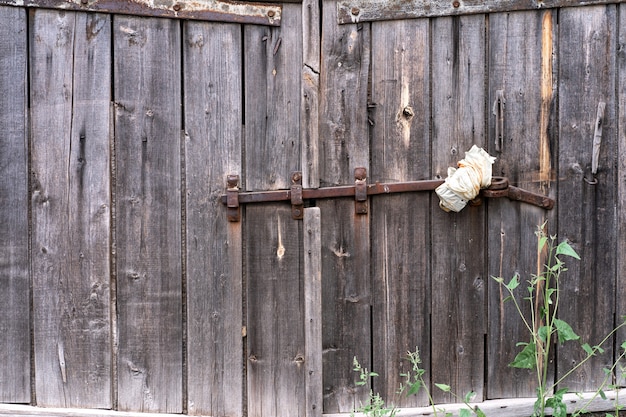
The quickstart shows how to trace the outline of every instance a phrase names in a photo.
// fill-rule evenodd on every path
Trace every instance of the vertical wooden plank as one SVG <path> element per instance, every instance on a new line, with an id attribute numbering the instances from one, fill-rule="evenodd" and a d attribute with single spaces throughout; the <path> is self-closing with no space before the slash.
<path id="1" fill-rule="evenodd" d="M 302 226 L 300 222 L 292 219 L 290 206 L 282 203 L 246 207 L 244 231 L 247 315 L 247 416 L 302 416 L 306 414 L 305 387 L 305 346 L 303 320 L 304 312 L 301 255 Z M 283 20 L 280 28 L 246 26 L 244 30 L 245 92 L 245 187 L 250 190 L 288 188 L 291 184 L 291 172 L 300 169 L 300 103 L 302 68 L 302 12 L 299 4 L 283 5 Z"/>
<path id="2" fill-rule="evenodd" d="M 186 219 L 187 333 L 188 413 L 201 415 L 240 416 L 243 412 L 243 390 L 242 369 L 243 347 L 241 330 L 242 318 L 241 223 L 228 222 L 225 209 L 219 198 L 226 186 L 225 180 L 229 173 L 241 174 L 242 112 L 241 58 L 242 50 L 241 29 L 240 25 L 186 22 L 183 47 L 184 71 Z"/>
<path id="3" fill-rule="evenodd" d="M 616 58 L 615 46 L 616 22 L 616 6 L 608 6 L 562 9 L 559 13 L 559 169 L 558 233 L 559 240 L 568 239 L 581 256 L 582 262 L 566 259 L 568 270 L 563 281 L 561 299 L 566 301 L 559 306 L 559 317 L 569 323 L 585 342 L 595 345 L 612 329 L 614 321 L 615 280 L 616 266 L 614 255 L 617 242 L 615 206 L 617 202 L 616 189 L 616 167 L 615 80 Z M 593 358 L 579 371 L 562 384 L 575 391 L 595 390 L 604 376 L 602 368 L 611 363 L 612 346 L 607 345 L 605 355 Z M 596 185 L 584 180 L 591 180 L 592 145 L 599 101 L 607 103 L 602 128 L 602 139 Z M 580 361 L 585 354 L 577 344 L 568 344 L 557 350 L 557 377 L 564 374 L 575 363 Z"/>
<path id="4" fill-rule="evenodd" d="M 321 218 L 320 209 L 316 207 L 304 209 L 303 229 L 304 275 L 304 298 L 305 308 L 304 312 L 305 350 L 304 362 L 306 366 L 306 417 L 321 417 L 323 412 L 322 347 L 322 296 L 321 243 Z"/>
<path id="5" fill-rule="evenodd" d="M 33 13 L 31 51 L 32 169 L 33 173 L 32 200 L 33 305 L 37 403 L 43 406 L 108 408 L 112 406 L 111 392 L 109 235 L 110 189 L 109 180 L 110 18 L 105 15 L 74 13 L 39 10 Z"/>
<path id="6" fill-rule="evenodd" d="M 551 170 L 556 164 L 551 151 L 542 159 L 542 149 L 555 150 L 552 123 L 555 116 L 553 102 L 555 97 L 552 65 L 556 28 L 556 10 L 492 14 L 489 19 L 489 111 L 498 99 L 498 90 L 504 93 L 503 113 L 504 127 L 501 138 L 496 137 L 496 115 L 489 113 L 489 152 L 498 158 L 493 168 L 493 174 L 507 177 L 511 184 L 530 191 L 556 196 L 556 183 L 551 182 Z M 488 243 L 488 269 L 490 275 L 503 277 L 508 280 L 517 272 L 524 281 L 538 273 L 537 268 L 545 263 L 543 259 L 538 260 L 536 228 L 548 220 L 548 230 L 556 230 L 555 210 L 549 212 L 540 208 L 504 199 L 492 199 L 487 202 L 489 209 L 487 229 Z M 487 398 L 528 397 L 535 395 L 536 377 L 531 371 L 508 367 L 519 350 L 516 342 L 527 342 L 530 336 L 512 303 L 503 302 L 507 295 L 495 281 L 489 279 L 488 320 Z M 518 301 L 528 313 L 528 303 L 522 299 L 528 295 L 525 291 L 518 291 Z M 502 144 L 500 151 L 496 150 L 496 141 Z"/>
<path id="7" fill-rule="evenodd" d="M 418 348 L 423 362 L 430 363 L 430 193 L 417 193 L 386 196 L 372 199 L 372 279 L 373 331 L 373 364 L 382 377 L 374 379 L 374 391 L 379 392 L 390 402 L 404 407 L 428 404 L 424 390 L 418 396 L 407 397 L 395 395 L 401 383 L 405 382 L 401 374 L 410 370 L 410 363 L 406 361 L 407 351 Z M 387 182 L 421 180 L 430 177 L 430 90 L 429 19 L 417 19 L 392 22 L 372 23 L 372 90 L 370 119 L 372 124 L 372 158 L 371 181 Z"/>
<path id="8" fill-rule="evenodd" d="M 301 142 L 302 150 L 301 154 L 302 160 L 301 164 L 303 176 L 302 183 L 304 188 L 319 188 L 319 84 L 320 62 L 320 50 L 321 0 L 304 0 L 302 4 L 303 47 L 301 115 Z"/>
<path id="9" fill-rule="evenodd" d="M 459 213 L 446 213 L 438 207 L 438 201 L 434 198 L 432 221 L 432 352 L 431 370 L 434 382 L 450 384 L 454 391 L 462 395 L 469 391 L 477 392 L 476 401 L 483 399 L 484 335 L 486 331 L 485 286 L 484 238 L 485 214 L 484 206 L 466 208 Z M 433 173 L 436 178 L 446 178 L 448 166 L 454 166 L 473 145 L 485 146 L 485 50 L 485 15 L 433 19 L 432 62 L 433 107 L 432 154 Z M 433 393 L 436 402 L 449 402 L 455 399 L 435 388 Z"/>
<path id="10" fill-rule="evenodd" d="M 324 367 L 324 413 L 350 412 L 368 397 L 369 391 L 363 387 L 355 387 L 355 375 L 352 364 L 355 355 L 364 366 L 371 368 L 371 328 L 369 250 L 369 214 L 355 215 L 355 202 L 348 199 L 317 201 L 322 213 L 323 328 Z M 320 89 L 320 131 L 320 185 L 325 186 L 354 183 L 354 168 L 359 167 L 369 168 L 369 139 L 367 105 L 368 76 L 370 57 L 370 24 L 336 25 L 336 3 L 331 0 L 327 0 L 323 2 Z"/>
<path id="11" fill-rule="evenodd" d="M 618 222 L 617 245 L 616 298 L 616 317 L 623 320 L 626 315 L 626 258 L 620 255 L 626 253 L 626 30 L 618 30 L 619 35 L 617 53 L 617 96 L 618 150 L 617 203 Z M 619 5 L 618 12 L 619 19 L 617 27 L 622 28 L 626 27 L 626 5 Z M 626 329 L 624 329 L 616 335 L 617 347 L 626 340 Z M 617 382 L 623 387 L 626 383 L 626 374 L 622 372 Z M 619 354 L 621 350 L 617 349 L 615 353 Z"/>
<path id="12" fill-rule="evenodd" d="M 0 7 L 0 66 L 0 129 L 3 133 L 0 137 L 0 228 L 0 311 L 0 386 L 0 402 L 25 403 L 30 401 L 30 301 L 28 192 L 28 153 L 26 115 L 27 99 L 26 81 L 27 73 L 27 27 L 25 10 L 11 7 Z"/>
<path id="13" fill-rule="evenodd" d="M 178 413 L 182 412 L 182 345 L 181 186 L 180 150 L 181 124 L 181 38 L 179 22 L 165 19 L 150 19 L 114 16 L 114 91 L 116 106 L 115 137 L 116 167 L 116 226 L 118 324 L 119 330 L 118 389 L 119 410 Z"/>

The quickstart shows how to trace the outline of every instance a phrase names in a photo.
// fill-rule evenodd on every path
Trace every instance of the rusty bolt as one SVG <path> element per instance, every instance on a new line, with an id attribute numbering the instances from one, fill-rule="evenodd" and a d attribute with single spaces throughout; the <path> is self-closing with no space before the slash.
<path id="1" fill-rule="evenodd" d="M 177 12 L 181 10 L 181 5 L 177 3 L 178 4 L 174 4 L 173 6 L 173 10 Z"/>
<path id="2" fill-rule="evenodd" d="M 271 18 L 273 18 L 275 16 L 275 12 L 273 10 L 269 10 L 267 13 L 267 16 Z"/>
<path id="3" fill-rule="evenodd" d="M 359 180 L 363 180 L 366 179 L 366 168 L 362 167 L 359 167 L 355 168 L 355 179 Z"/>
<path id="4" fill-rule="evenodd" d="M 351 10 L 351 14 L 354 16 L 358 16 L 360 12 L 360 9 L 356 7 L 353 7 Z"/>
<path id="5" fill-rule="evenodd" d="M 228 188 L 234 188 L 238 187 L 239 181 L 239 176 L 237 175 L 228 175 L 227 178 L 227 184 Z"/>
<path id="6" fill-rule="evenodd" d="M 292 182 L 297 183 L 301 181 L 302 177 L 302 173 L 300 172 L 294 172 L 292 175 Z"/>
<path id="7" fill-rule="evenodd" d="M 453 7 L 456 8 L 460 7 L 460 2 L 457 0 L 455 0 L 453 3 Z"/>

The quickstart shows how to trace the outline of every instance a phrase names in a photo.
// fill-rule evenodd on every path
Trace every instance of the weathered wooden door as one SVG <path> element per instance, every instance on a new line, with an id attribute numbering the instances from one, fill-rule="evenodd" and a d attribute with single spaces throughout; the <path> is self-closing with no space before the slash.
<path id="1" fill-rule="evenodd" d="M 185 2 L 165 5 L 146 18 L 109 9 L 104 2 L 63 2 L 64 10 L 39 9 L 39 4 L 0 0 L 0 369 L 0 402 L 56 407 L 218 416 L 315 416 L 352 411 L 368 398 L 369 388 L 356 385 L 353 358 L 381 375 L 371 383 L 385 399 L 403 407 L 426 406 L 426 394 L 406 398 L 395 394 L 409 365 L 403 358 L 408 350 L 420 349 L 428 383 L 447 383 L 460 393 L 475 391 L 476 401 L 534 395 L 532 374 L 507 367 L 524 335 L 522 325 L 490 276 L 536 273 L 543 256 L 536 252 L 534 227 L 548 221 L 548 231 L 570 240 L 585 262 L 570 264 L 564 297 L 575 301 L 562 306 L 561 314 L 590 343 L 597 342 L 626 310 L 624 145 L 626 141 L 626 7 L 620 1 L 596 1 L 582 8 L 557 0 L 540 8 L 520 2 L 455 2 L 425 9 L 419 2 L 307 0 L 256 6 L 254 22 L 240 16 L 237 7 L 198 18 Z M 238 191 L 289 190 L 294 170 L 301 172 L 303 188 L 333 187 L 355 183 L 355 168 L 366 167 L 368 183 L 441 179 L 474 143 L 497 157 L 493 175 L 507 176 L 512 184 L 556 199 L 555 211 L 495 198 L 457 213 L 443 213 L 434 194 L 421 192 L 369 197 L 365 213 L 356 212 L 354 198 L 306 200 L 303 220 L 295 220 L 288 202 L 240 205 L 240 221 L 231 221 L 223 199 L 231 175 L 239 175 Z M 594 389 L 608 358 L 618 352 L 622 333 L 567 384 L 572 390 Z M 560 346 L 551 373 L 560 376 L 581 352 Z M 592 141 L 599 126 L 602 134 L 597 173 L 592 174 Z M 449 394 L 433 389 L 436 403 L 455 401 Z"/>

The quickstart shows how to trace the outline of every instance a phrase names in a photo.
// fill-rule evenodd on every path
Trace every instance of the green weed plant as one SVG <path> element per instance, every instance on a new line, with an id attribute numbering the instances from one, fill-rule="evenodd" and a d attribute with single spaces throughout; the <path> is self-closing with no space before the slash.
<path id="1" fill-rule="evenodd" d="M 516 343 L 521 349 L 509 366 L 516 368 L 529 369 L 536 373 L 536 400 L 532 417 L 544 417 L 549 409 L 554 417 L 567 417 L 567 409 L 562 397 L 570 390 L 562 385 L 568 377 L 594 356 L 604 353 L 603 345 L 610 340 L 617 330 L 626 325 L 626 317 L 623 318 L 623 322 L 606 335 L 599 344 L 592 346 L 583 342 L 568 323 L 558 317 L 561 289 L 561 278 L 563 273 L 568 271 L 563 260 L 566 256 L 580 261 L 580 257 L 567 241 L 557 243 L 556 236 L 545 235 L 545 224 L 537 228 L 538 246 L 538 253 L 546 253 L 546 263 L 538 275 L 532 275 L 527 287 L 528 296 L 523 298 L 529 305 L 530 319 L 523 313 L 522 307 L 514 295 L 522 283 L 517 273 L 508 283 L 502 277 L 491 277 L 507 291 L 508 295 L 504 301 L 513 303 L 530 337 L 528 341 Z M 585 353 L 585 357 L 552 383 L 548 377 L 548 366 L 554 339 L 561 345 L 567 342 L 578 342 Z M 613 389 L 618 388 L 612 384 L 616 370 L 620 369 L 620 363 L 626 354 L 626 341 L 621 344 L 621 353 L 610 368 L 604 369 L 605 377 L 597 391 L 581 409 L 572 414 L 577 416 L 586 412 L 585 408 L 598 396 L 606 400 L 604 389 L 608 388 Z M 607 417 L 619 417 L 619 408 L 616 401 L 616 415 L 606 413 Z"/>

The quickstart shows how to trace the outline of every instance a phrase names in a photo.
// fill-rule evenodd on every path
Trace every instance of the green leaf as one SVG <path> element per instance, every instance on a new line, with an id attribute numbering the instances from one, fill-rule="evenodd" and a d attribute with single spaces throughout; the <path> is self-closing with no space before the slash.
<path id="1" fill-rule="evenodd" d="M 626 341 L 625 341 L 620 345 L 622 349 L 626 350 Z"/>
<path id="2" fill-rule="evenodd" d="M 505 303 L 514 299 L 513 298 L 512 296 L 507 296 L 507 297 L 503 299 L 503 303 Z M 626 345 L 626 342 L 625 343 Z"/>
<path id="3" fill-rule="evenodd" d="M 517 274 L 515 274 L 506 286 L 510 291 L 512 291 L 516 289 L 519 285 L 520 284 L 519 275 Z"/>
<path id="4" fill-rule="evenodd" d="M 607 396 L 606 395 L 602 389 L 601 388 L 598 392 L 598 393 L 603 400 L 607 400 Z"/>
<path id="5" fill-rule="evenodd" d="M 486 417 L 486 415 L 480 408 L 476 407 L 475 412 L 477 416 L 478 417 Z"/>
<path id="6" fill-rule="evenodd" d="M 569 324 L 564 321 L 559 319 L 555 319 L 553 323 L 556 329 L 559 343 L 562 343 L 566 341 L 578 340 L 581 338 L 573 330 Z"/>
<path id="7" fill-rule="evenodd" d="M 472 416 L 472 412 L 469 410 L 465 408 L 459 410 L 459 416 L 462 417 L 470 417 Z"/>
<path id="8" fill-rule="evenodd" d="M 372 377 L 376 377 L 380 375 L 374 372 L 370 372 L 369 375 Z"/>
<path id="9" fill-rule="evenodd" d="M 567 241 L 563 241 L 557 246 L 556 251 L 556 255 L 564 255 L 572 257 L 578 260 L 582 259 L 580 257 L 575 250 L 571 247 Z"/>
<path id="10" fill-rule="evenodd" d="M 594 350 L 592 349 L 588 343 L 583 343 L 585 344 L 581 345 L 584 351 L 590 356 L 594 356 L 595 354 Z"/>
<path id="11" fill-rule="evenodd" d="M 492 276 L 490 277 L 495 280 L 497 282 L 501 284 L 505 281 L 504 280 L 502 277 L 498 277 Z"/>
<path id="12" fill-rule="evenodd" d="M 435 383 L 435 386 L 441 390 L 445 392 L 449 392 L 451 391 L 451 387 L 450 386 L 445 384 Z"/>
<path id="13" fill-rule="evenodd" d="M 547 236 L 543 235 L 540 238 L 538 244 L 538 248 L 540 252 L 543 248 L 544 248 L 546 244 L 548 239 Z"/>
<path id="14" fill-rule="evenodd" d="M 421 388 L 422 385 L 421 382 L 417 382 L 413 384 L 410 387 L 409 391 L 407 392 L 407 396 L 410 396 L 418 393 Z"/>
<path id="15" fill-rule="evenodd" d="M 542 342 L 546 342 L 547 341 L 548 333 L 548 326 L 541 326 L 538 330 L 537 334 L 539 338 Z"/>
<path id="16" fill-rule="evenodd" d="M 472 391 L 467 392 L 464 397 L 464 402 L 468 403 L 472 401 L 476 395 L 476 392 Z"/>
<path id="17" fill-rule="evenodd" d="M 534 343 L 528 343 L 521 352 L 518 353 L 513 362 L 508 365 L 511 367 L 525 369 L 533 369 L 536 365 L 536 347 Z"/>

